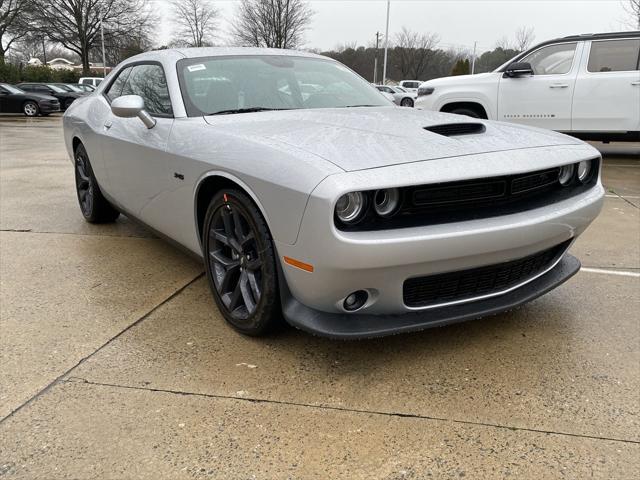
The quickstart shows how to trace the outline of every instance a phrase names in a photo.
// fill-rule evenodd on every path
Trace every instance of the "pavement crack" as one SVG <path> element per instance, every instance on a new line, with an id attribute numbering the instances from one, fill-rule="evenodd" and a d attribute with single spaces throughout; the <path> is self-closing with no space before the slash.
<path id="1" fill-rule="evenodd" d="M 613 190 L 609 190 L 610 193 L 616 196 L 624 201 L 636 209 L 639 209 L 640 207 L 639 207 L 633 203 L 623 196 L 619 194 Z"/>
<path id="2" fill-rule="evenodd" d="M 2 418 L 0 420 L 0 425 L 38 398 L 47 392 L 54 386 L 60 382 L 75 369 L 91 358 L 124 334 L 142 322 L 164 305 L 176 297 L 189 287 L 195 283 L 205 275 L 203 271 L 200 273 L 159 303 L 154 306 L 136 320 L 121 330 L 92 352 L 82 358 L 56 378 Z M 70 377 L 85 383 L 90 383 L 79 377 Z"/>
<path id="3" fill-rule="evenodd" d="M 223 400 L 229 400 L 259 404 L 267 404 L 315 409 L 320 410 L 372 415 L 390 417 L 453 423 L 457 424 L 535 433 L 616 442 L 628 444 L 640 444 L 640 441 L 618 438 L 539 429 L 471 421 L 409 413 L 372 410 L 324 405 L 278 400 L 234 396 L 229 395 L 193 392 L 167 389 L 96 382 L 77 377 L 70 377 L 61 381 L 61 383 L 80 383 L 93 386 L 161 393 L 183 396 L 190 396 Z"/>

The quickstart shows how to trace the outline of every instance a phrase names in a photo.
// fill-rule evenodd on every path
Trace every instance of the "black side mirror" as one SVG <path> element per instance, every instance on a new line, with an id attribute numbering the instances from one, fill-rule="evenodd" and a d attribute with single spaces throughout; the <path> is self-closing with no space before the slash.
<path id="1" fill-rule="evenodd" d="M 505 70 L 504 75 L 506 77 L 515 78 L 525 76 L 533 75 L 534 73 L 530 63 L 526 62 L 514 62 L 508 66 Z"/>

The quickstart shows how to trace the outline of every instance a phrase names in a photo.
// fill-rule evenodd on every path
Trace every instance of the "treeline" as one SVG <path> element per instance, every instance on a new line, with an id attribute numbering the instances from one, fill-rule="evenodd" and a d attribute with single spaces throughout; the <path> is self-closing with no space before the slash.
<path id="1" fill-rule="evenodd" d="M 421 51 L 417 50 L 411 52 L 415 58 L 425 58 L 420 67 L 415 70 L 409 61 L 409 68 L 402 58 L 407 55 L 402 47 L 389 48 L 388 55 L 387 78 L 396 82 L 405 79 L 428 80 L 441 77 L 471 73 L 471 62 L 470 55 L 465 52 L 435 48 Z M 360 46 L 358 47 L 349 47 L 323 52 L 321 54 L 335 59 L 346 65 L 371 82 L 374 82 L 374 68 L 376 53 L 376 48 Z M 498 47 L 492 50 L 483 53 L 476 58 L 475 73 L 490 72 L 519 53 L 518 49 Z M 377 82 L 382 83 L 383 60 L 384 49 L 378 49 L 378 72 L 376 76 Z"/>
<path id="2" fill-rule="evenodd" d="M 13 64 L 4 62 L 0 62 L 0 83 L 8 83 L 13 84 L 21 82 L 41 82 L 64 83 L 78 83 L 79 78 L 83 76 L 82 72 L 77 70 L 57 69 L 53 69 L 47 66 L 36 66 L 20 64 Z M 90 71 L 88 76 L 94 76 L 103 77 L 103 70 L 98 71 Z"/>

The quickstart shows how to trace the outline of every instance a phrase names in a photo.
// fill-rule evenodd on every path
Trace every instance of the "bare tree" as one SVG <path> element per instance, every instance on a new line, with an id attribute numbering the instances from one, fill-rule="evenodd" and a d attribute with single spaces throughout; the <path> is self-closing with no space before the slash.
<path id="1" fill-rule="evenodd" d="M 213 5 L 210 0 L 172 0 L 172 4 L 174 15 L 174 23 L 176 27 L 174 34 L 174 44 L 181 44 L 185 46 L 196 47 L 202 47 L 210 44 L 216 28 L 216 21 L 218 16 L 218 12 Z"/>
<path id="2" fill-rule="evenodd" d="M 430 62 L 434 56 L 435 50 L 440 39 L 438 35 L 434 33 L 426 33 L 412 32 L 404 26 L 399 34 L 396 35 L 394 49 L 397 66 L 404 78 L 420 79 L 424 72 L 428 69 Z"/>
<path id="3" fill-rule="evenodd" d="M 307 29 L 314 12 L 304 0 L 242 0 L 236 13 L 236 21 L 233 26 L 232 33 L 238 43 L 247 46 L 282 48 L 296 48 L 302 44 L 304 31 Z"/>
<path id="4" fill-rule="evenodd" d="M 640 0 L 626 0 L 623 3 L 623 7 L 629 18 L 625 20 L 625 24 L 629 26 L 630 28 L 640 30 Z"/>
<path id="5" fill-rule="evenodd" d="M 527 50 L 535 38 L 534 30 L 533 27 L 528 27 L 522 26 L 517 29 L 515 33 L 515 43 L 514 45 L 515 49 L 521 52 Z"/>
<path id="6" fill-rule="evenodd" d="M 49 39 L 60 44 L 75 53 L 80 57 L 85 75 L 90 71 L 90 52 L 100 44 L 100 20 L 104 22 L 105 37 L 111 39 L 136 37 L 147 32 L 153 21 L 148 6 L 148 0 L 37 0 L 37 6 L 34 10 L 35 20 L 35 26 L 47 35 Z"/>
<path id="7" fill-rule="evenodd" d="M 29 18 L 33 8 L 33 4 L 32 0 L 0 0 L 0 62 L 4 61 L 4 57 L 14 42 L 18 42 L 29 35 L 32 29 L 29 23 Z"/>

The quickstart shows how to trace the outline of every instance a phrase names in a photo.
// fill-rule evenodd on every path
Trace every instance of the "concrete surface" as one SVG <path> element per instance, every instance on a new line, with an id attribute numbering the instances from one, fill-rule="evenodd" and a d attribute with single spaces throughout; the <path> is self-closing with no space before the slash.
<path id="1" fill-rule="evenodd" d="M 242 337 L 225 325 L 215 308 L 200 265 L 122 217 L 115 225 L 97 226 L 84 223 L 76 204 L 72 170 L 62 143 L 59 116 L 40 120 L 0 115 L 0 478 L 367 478 L 401 479 L 434 478 L 581 478 L 626 479 L 640 476 L 640 277 L 640 144 L 606 145 L 603 177 L 608 193 L 603 213 L 572 249 L 588 269 L 549 295 L 513 312 L 450 327 L 377 340 L 345 343 L 316 338 L 291 329 L 265 340 Z"/>

